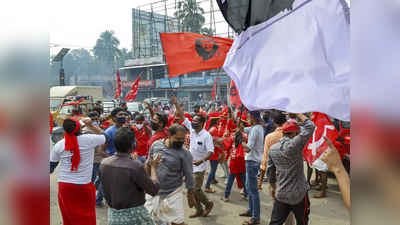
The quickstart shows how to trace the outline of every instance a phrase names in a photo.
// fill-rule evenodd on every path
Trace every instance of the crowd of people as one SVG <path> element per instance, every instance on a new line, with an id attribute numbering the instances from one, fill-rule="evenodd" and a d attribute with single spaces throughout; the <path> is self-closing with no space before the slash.
<path id="1" fill-rule="evenodd" d="M 238 107 L 233 103 L 230 108 L 226 104 L 214 105 L 207 113 L 201 105 L 195 105 L 193 115 L 184 112 L 184 105 L 179 103 L 175 96 L 171 95 L 171 105 L 157 106 L 153 109 L 149 102 L 143 102 L 150 115 L 149 120 L 141 114 L 133 114 L 127 111 L 126 104 L 122 103 L 105 116 L 100 101 L 84 119 L 77 113 L 63 122 L 64 138 L 54 146 L 50 159 L 50 173 L 53 173 L 60 161 L 58 189 L 58 199 L 64 225 L 82 224 L 89 225 L 96 224 L 96 208 L 108 209 L 108 224 L 136 224 L 140 225 L 157 224 L 184 225 L 184 185 L 187 190 L 188 207 L 195 208 L 188 218 L 210 215 L 215 203 L 204 193 L 215 193 L 211 186 L 219 182 L 215 177 L 218 166 L 222 167 L 226 188 L 219 200 L 228 202 L 235 179 L 248 206 L 246 211 L 239 213 L 239 216 L 250 218 L 241 224 L 247 225 L 260 224 L 260 191 L 265 183 L 269 183 L 269 192 L 274 204 L 269 224 L 308 224 L 310 209 L 308 192 L 311 186 L 322 191 L 313 197 L 320 198 L 326 197 L 326 171 L 318 171 L 314 182 L 310 181 L 313 168 L 310 166 L 306 177 L 304 171 L 303 149 L 315 131 L 315 124 L 303 113 L 286 113 L 278 110 L 250 111 L 242 106 Z M 350 211 L 350 191 L 349 178 L 341 163 L 339 154 L 331 142 L 325 139 L 330 148 L 322 157 L 322 161 L 337 177 L 346 205 Z M 208 165 L 210 170 L 206 172 Z"/>

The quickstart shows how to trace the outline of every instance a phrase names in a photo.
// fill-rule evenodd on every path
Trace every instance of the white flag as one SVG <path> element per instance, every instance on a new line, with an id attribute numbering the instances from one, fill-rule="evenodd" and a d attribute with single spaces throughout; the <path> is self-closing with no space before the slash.
<path id="1" fill-rule="evenodd" d="M 223 67 L 229 76 L 234 80 L 242 101 L 250 110 L 263 109 L 277 109 L 292 112 L 321 112 L 341 120 L 350 121 L 350 26 L 343 9 L 343 1 L 337 0 L 295 0 L 293 4 L 293 10 L 286 10 L 281 12 L 274 17 L 263 23 L 250 27 L 239 35 L 233 44 L 228 54 Z"/>

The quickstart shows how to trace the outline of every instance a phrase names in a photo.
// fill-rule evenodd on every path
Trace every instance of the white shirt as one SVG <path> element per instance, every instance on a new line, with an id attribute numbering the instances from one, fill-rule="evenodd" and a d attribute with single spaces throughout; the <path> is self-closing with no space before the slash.
<path id="1" fill-rule="evenodd" d="M 91 180 L 93 165 L 94 151 L 95 147 L 104 144 L 106 141 L 105 135 L 85 134 L 77 136 L 78 143 L 79 147 L 81 160 L 78 166 L 78 171 L 71 171 L 71 163 L 72 155 L 71 151 L 65 151 L 65 139 L 63 139 L 57 143 L 54 147 L 50 157 L 50 162 L 55 162 L 62 161 L 58 173 L 59 177 L 58 181 L 60 182 L 78 184 L 86 184 L 91 182 Z"/>
<path id="2" fill-rule="evenodd" d="M 190 147 L 189 151 L 191 152 L 193 159 L 194 160 L 200 160 L 204 159 L 204 158 L 208 152 L 214 152 L 214 145 L 212 140 L 212 136 L 207 131 L 203 129 L 202 129 L 197 135 L 195 130 L 191 127 L 191 122 L 186 118 L 183 123 L 185 126 L 190 132 Z M 193 172 L 201 172 L 205 171 L 207 167 L 207 163 L 203 163 L 198 166 L 193 165 Z"/>

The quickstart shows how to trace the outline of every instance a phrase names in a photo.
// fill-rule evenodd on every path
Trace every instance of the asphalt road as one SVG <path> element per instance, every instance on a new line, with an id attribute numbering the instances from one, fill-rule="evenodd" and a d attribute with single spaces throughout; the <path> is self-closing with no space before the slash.
<path id="1" fill-rule="evenodd" d="M 248 219 L 238 216 L 238 213 L 247 209 L 247 204 L 239 193 L 240 191 L 237 187 L 235 182 L 230 195 L 229 202 L 225 203 L 218 199 L 225 190 L 224 178 L 218 178 L 223 172 L 222 168 L 218 166 L 217 174 L 217 178 L 220 182 L 210 187 L 218 191 L 217 193 L 211 194 L 206 193 L 215 204 L 213 211 L 206 217 L 201 217 L 190 219 L 189 216 L 195 209 L 190 209 L 187 204 L 187 199 L 184 197 L 185 215 L 185 222 L 190 225 L 198 225 L 202 224 L 213 225 L 232 225 L 239 224 Z M 328 184 L 327 197 L 322 199 L 310 198 L 311 206 L 311 211 L 309 225 L 345 225 L 350 224 L 350 215 L 344 203 L 335 178 L 329 178 Z M 58 204 L 57 193 L 58 167 L 55 172 L 50 175 L 50 220 L 52 225 L 62 224 L 62 219 Z M 260 192 L 261 202 L 261 224 L 269 224 L 272 208 L 272 202 L 269 197 L 268 184 L 264 184 L 263 187 L 264 190 Z M 107 225 L 107 209 L 96 209 L 98 225 Z M 309 191 L 310 196 L 318 192 L 314 190 Z M 54 145 L 50 142 L 50 153 Z M 186 193 L 186 188 L 183 192 Z"/>

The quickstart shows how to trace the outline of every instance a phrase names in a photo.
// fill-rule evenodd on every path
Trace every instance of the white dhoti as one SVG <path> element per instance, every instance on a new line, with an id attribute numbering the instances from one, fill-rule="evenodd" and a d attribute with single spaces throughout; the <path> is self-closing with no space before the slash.
<path id="1" fill-rule="evenodd" d="M 146 195 L 146 200 L 145 207 L 149 212 L 152 217 L 157 221 L 163 221 L 169 223 L 174 223 L 179 224 L 184 221 L 184 216 L 183 199 L 182 186 L 173 192 L 169 195 L 163 200 L 161 199 L 159 195 L 153 197 L 147 194 Z"/>
<path id="2" fill-rule="evenodd" d="M 313 165 L 310 167 L 317 169 L 318 171 L 327 172 L 328 170 L 328 168 L 326 164 L 322 161 L 322 156 L 325 154 L 323 153 L 318 159 L 314 161 Z"/>

